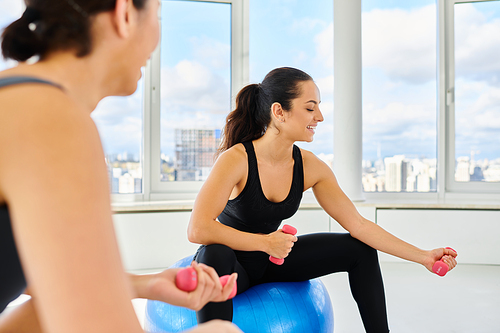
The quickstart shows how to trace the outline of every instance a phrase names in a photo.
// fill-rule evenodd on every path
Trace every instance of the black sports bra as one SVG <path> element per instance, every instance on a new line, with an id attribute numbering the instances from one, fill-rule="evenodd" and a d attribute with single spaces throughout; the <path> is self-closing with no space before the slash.
<path id="1" fill-rule="evenodd" d="M 234 199 L 228 201 L 222 213 L 219 215 L 218 220 L 225 225 L 230 226 L 241 231 L 267 234 L 276 231 L 282 220 L 291 217 L 298 210 L 302 197 L 304 189 L 304 179 L 302 155 L 299 148 L 294 145 L 293 152 L 294 166 L 292 184 L 288 196 L 282 201 L 278 203 L 273 202 L 267 199 L 264 194 L 262 189 L 258 171 L 257 161 L 252 141 L 243 143 L 246 150 L 248 158 L 248 176 L 246 184 L 241 193 Z"/>
<path id="2" fill-rule="evenodd" d="M 25 289 L 27 285 L 19 257 L 12 230 L 11 221 L 7 204 L 0 204 L 0 313 L 5 309 L 8 304 L 19 296 Z M 51 85 L 62 89 L 59 85 L 46 81 L 31 77 L 23 77 L 18 76 L 12 77 L 0 78 L 0 88 L 12 85 L 26 83 L 38 83 Z"/>

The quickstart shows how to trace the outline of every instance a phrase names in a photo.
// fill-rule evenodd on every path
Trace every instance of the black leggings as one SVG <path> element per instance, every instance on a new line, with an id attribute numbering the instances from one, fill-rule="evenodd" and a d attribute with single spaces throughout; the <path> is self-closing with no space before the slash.
<path id="1" fill-rule="evenodd" d="M 224 245 L 216 244 L 201 247 L 195 257 L 196 261 L 214 267 L 220 276 L 237 272 L 238 276 L 237 285 L 239 294 L 253 286 L 262 283 L 283 281 L 304 281 L 337 272 L 348 272 L 351 292 L 357 304 L 366 332 L 389 333 L 387 320 L 386 307 L 383 283 L 378 260 L 377 251 L 347 234 L 337 233 L 319 233 L 300 236 L 282 266 L 273 264 L 268 260 L 269 256 L 263 252 L 252 252 L 236 251 Z M 232 299 L 222 303 L 209 303 L 197 313 L 198 322 L 202 323 L 214 319 L 221 319 L 232 321 L 233 313 Z"/>

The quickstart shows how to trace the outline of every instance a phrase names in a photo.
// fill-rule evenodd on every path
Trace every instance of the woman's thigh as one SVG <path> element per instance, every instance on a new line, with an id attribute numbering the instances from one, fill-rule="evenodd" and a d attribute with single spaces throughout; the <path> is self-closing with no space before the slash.
<path id="1" fill-rule="evenodd" d="M 375 263 L 374 268 L 378 268 L 378 263 L 376 250 L 354 238 L 349 233 L 318 233 L 300 236 L 282 266 L 270 264 L 261 282 L 282 281 L 303 281 L 333 273 L 340 272 L 348 272 L 354 269 L 360 263 L 367 260 Z"/>

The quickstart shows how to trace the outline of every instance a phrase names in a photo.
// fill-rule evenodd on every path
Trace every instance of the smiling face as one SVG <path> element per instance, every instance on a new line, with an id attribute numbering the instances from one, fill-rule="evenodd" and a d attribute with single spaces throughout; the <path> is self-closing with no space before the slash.
<path id="1" fill-rule="evenodd" d="M 282 134 L 294 141 L 301 141 L 312 142 L 315 132 L 317 124 L 324 119 L 319 107 L 320 101 L 320 93 L 318 88 L 312 80 L 308 80 L 297 84 L 301 91 L 301 93 L 298 98 L 293 99 L 291 109 L 284 111 L 281 117 L 277 117 L 281 124 L 277 126 L 283 132 Z"/>

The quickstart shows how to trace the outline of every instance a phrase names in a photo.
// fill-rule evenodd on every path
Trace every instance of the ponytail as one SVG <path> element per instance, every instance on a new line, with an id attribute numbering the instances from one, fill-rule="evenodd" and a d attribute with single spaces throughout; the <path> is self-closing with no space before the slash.
<path id="1" fill-rule="evenodd" d="M 40 37 L 35 31 L 36 23 L 40 18 L 40 11 L 31 8 L 27 8 L 22 17 L 10 24 L 4 31 L 2 35 L 2 53 L 4 58 L 19 61 L 25 61 L 35 55 L 44 53 L 44 46 Z"/>
<path id="2" fill-rule="evenodd" d="M 225 125 L 222 132 L 222 140 L 217 155 L 239 143 L 260 138 L 265 132 L 270 121 L 270 113 L 262 108 L 263 101 L 266 97 L 262 89 L 260 84 L 251 84 L 244 87 L 238 94 L 236 98 L 236 108 L 227 116 Z"/>
<path id="3" fill-rule="evenodd" d="M 302 93 L 299 84 L 305 81 L 313 80 L 311 76 L 300 70 L 288 67 L 281 67 L 273 70 L 267 74 L 261 84 L 251 84 L 244 87 L 238 94 L 236 98 L 236 108 L 227 116 L 225 125 L 222 132 L 222 139 L 216 157 L 226 150 L 239 143 L 257 139 L 263 136 L 271 122 L 271 107 L 273 103 L 279 103 L 285 112 L 292 108 L 292 100 L 296 98 Z"/>

